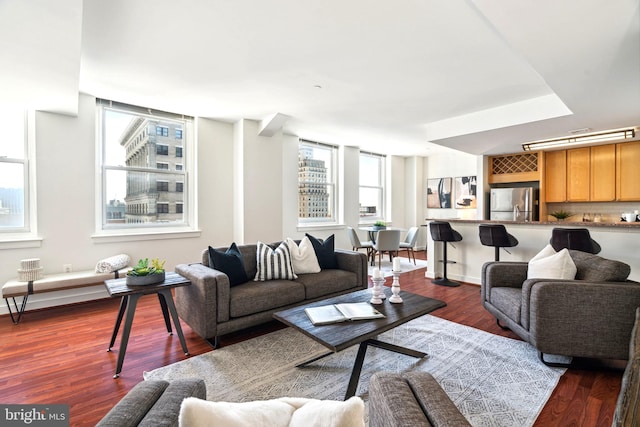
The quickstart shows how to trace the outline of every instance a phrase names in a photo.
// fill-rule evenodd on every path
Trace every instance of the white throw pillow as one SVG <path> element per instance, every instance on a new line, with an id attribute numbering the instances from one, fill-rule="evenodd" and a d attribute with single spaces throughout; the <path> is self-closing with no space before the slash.
<path id="1" fill-rule="evenodd" d="M 238 403 L 224 402 L 211 402 L 192 397 L 186 399 L 182 402 L 179 417 L 179 427 L 205 427 L 210 426 L 245 427 L 364 427 L 364 404 L 361 398 L 355 396 L 345 401 L 336 401 L 301 398 L 283 398 L 271 400 Z"/>
<path id="2" fill-rule="evenodd" d="M 243 427 L 271 426 L 276 427 L 287 427 L 295 408 L 287 403 L 274 400 L 237 403 L 223 402 L 212 402 L 190 397 L 182 401 L 179 417 L 179 427 L 205 427 L 210 426 Z"/>
<path id="3" fill-rule="evenodd" d="M 529 261 L 528 265 L 527 278 L 529 279 L 536 278 L 555 279 L 574 280 L 576 275 L 577 271 L 576 266 L 566 248 L 557 252 L 548 244 L 545 248 Z"/>
<path id="4" fill-rule="evenodd" d="M 295 274 L 319 273 L 321 270 L 316 254 L 312 244 L 308 237 L 305 236 L 301 241 L 299 245 L 291 238 L 285 239 L 290 251 L 293 267 Z"/>
<path id="5" fill-rule="evenodd" d="M 364 403 L 361 398 L 354 396 L 345 401 L 319 400 L 310 399 L 296 410 L 293 414 L 289 426 L 292 427 L 360 427 L 364 426 Z M 282 398 L 291 402 L 293 399 Z"/>

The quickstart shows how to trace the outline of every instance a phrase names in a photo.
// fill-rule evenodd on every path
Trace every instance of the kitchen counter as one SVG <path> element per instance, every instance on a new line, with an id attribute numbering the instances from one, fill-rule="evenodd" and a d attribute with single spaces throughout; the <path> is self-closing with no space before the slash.
<path id="1" fill-rule="evenodd" d="M 518 239 L 519 244 L 511 248 L 501 249 L 500 261 L 528 261 L 548 244 L 551 236 L 552 229 L 556 227 L 588 228 L 592 237 L 603 248 L 599 256 L 624 262 L 631 266 L 631 273 L 629 279 L 640 281 L 640 222 L 629 223 L 625 222 L 590 222 L 544 221 L 523 222 L 517 221 L 500 221 L 454 218 L 428 218 L 424 227 L 428 229 L 428 223 L 432 221 L 448 221 L 463 237 L 462 241 L 448 245 L 448 259 L 457 262 L 447 266 L 448 277 L 452 280 L 457 280 L 480 285 L 480 274 L 483 263 L 494 260 L 494 248 L 480 244 L 478 225 L 484 223 L 495 223 L 504 224 L 508 232 Z M 442 260 L 442 243 L 433 241 L 426 229 L 427 240 L 428 266 L 424 277 L 433 278 L 442 274 L 442 263 L 437 261 Z"/>
<path id="2" fill-rule="evenodd" d="M 490 223 L 503 224 L 506 226 L 510 224 L 543 225 L 550 225 L 556 227 L 578 227 L 582 228 L 597 227 L 612 227 L 635 228 L 640 228 L 640 222 L 636 221 L 631 223 L 622 221 L 618 222 L 587 222 L 565 221 L 508 221 L 486 220 L 451 218 L 438 219 L 434 218 L 427 218 L 426 222 L 435 221 L 447 221 L 451 223 L 457 222 L 466 223 L 474 223 L 478 224 L 483 223 Z"/>

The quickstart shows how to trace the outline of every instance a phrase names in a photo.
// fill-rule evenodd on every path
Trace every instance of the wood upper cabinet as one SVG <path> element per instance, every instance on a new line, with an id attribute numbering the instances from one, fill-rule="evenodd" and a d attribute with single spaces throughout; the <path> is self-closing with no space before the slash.
<path id="1" fill-rule="evenodd" d="M 573 202 L 589 201 L 590 193 L 590 147 L 579 148 L 567 150 L 566 159 L 567 157 L 567 200 Z"/>
<path id="2" fill-rule="evenodd" d="M 616 201 L 616 147 L 613 143 L 609 145 L 595 146 L 591 147 L 590 158 L 590 201 Z"/>
<path id="3" fill-rule="evenodd" d="M 565 149 L 560 151 L 550 151 L 544 153 L 545 157 L 544 178 L 545 176 L 545 202 L 563 202 L 567 200 L 567 153 Z"/>
<path id="4" fill-rule="evenodd" d="M 616 184 L 617 200 L 622 201 L 636 201 L 640 200 L 640 141 L 636 142 L 631 142 L 616 144 L 616 165 L 617 169 L 616 178 Z"/>

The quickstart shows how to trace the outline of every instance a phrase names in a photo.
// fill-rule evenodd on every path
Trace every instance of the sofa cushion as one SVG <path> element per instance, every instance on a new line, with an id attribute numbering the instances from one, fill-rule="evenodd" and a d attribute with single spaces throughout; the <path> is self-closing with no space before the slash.
<path id="1" fill-rule="evenodd" d="M 298 245 L 292 238 L 286 238 L 286 243 L 290 250 L 294 273 L 299 274 L 316 273 L 321 271 L 315 251 L 311 242 L 308 237 L 305 236 Z"/>
<path id="2" fill-rule="evenodd" d="M 561 279 L 572 280 L 576 277 L 576 267 L 569 253 L 568 249 L 563 249 L 557 252 L 548 244 L 546 247 L 530 260 L 528 264 L 527 279 L 536 278 Z"/>
<path id="3" fill-rule="evenodd" d="M 622 281 L 626 280 L 630 273 L 630 266 L 622 262 L 608 259 L 592 254 L 575 250 L 570 250 L 569 252 L 577 268 L 577 271 L 575 279 L 580 280 L 599 282 Z"/>
<path id="4" fill-rule="evenodd" d="M 229 278 L 230 286 L 235 286 L 239 284 L 247 282 L 249 279 L 247 276 L 244 265 L 244 259 L 235 242 L 224 252 L 223 252 L 209 246 L 209 266 L 226 274 Z"/>
<path id="5" fill-rule="evenodd" d="M 230 289 L 229 315 L 233 318 L 249 315 L 273 309 L 300 302 L 305 299 L 305 289 L 302 283 L 296 281 L 286 280 L 271 280 L 266 282 L 259 282 L 251 281 L 234 287 Z"/>
<path id="6" fill-rule="evenodd" d="M 206 399 L 206 389 L 204 381 L 200 379 L 189 378 L 180 380 L 173 380 L 167 387 L 164 392 L 158 399 L 142 421 L 136 427 L 151 427 L 174 426 L 179 424 L 179 413 L 182 403 L 185 398 L 197 398 Z"/>
<path id="7" fill-rule="evenodd" d="M 155 380 L 153 381 L 144 381 L 137 384 L 105 415 L 97 425 L 97 427 L 110 427 L 137 426 L 143 419 L 156 402 L 165 391 L 169 384 L 166 380 Z"/>
<path id="8" fill-rule="evenodd" d="M 522 288 L 504 287 L 493 287 L 490 292 L 489 300 L 492 305 L 516 323 L 520 323 L 521 313 Z"/>
<path id="9" fill-rule="evenodd" d="M 297 281 L 304 285 L 306 299 L 312 299 L 337 292 L 341 292 L 349 289 L 355 287 L 358 282 L 356 274 L 349 271 L 333 269 L 323 270 L 319 273 L 299 275 Z"/>
<path id="10" fill-rule="evenodd" d="M 301 398 L 282 398 L 270 400 L 245 402 L 212 402 L 194 398 L 185 399 L 180 410 L 179 418 L 181 427 L 219 426 L 236 427 L 269 426 L 274 427 L 359 427 L 364 426 L 364 403 L 360 397 L 355 396 L 345 401 L 338 401 Z"/>
<path id="11" fill-rule="evenodd" d="M 321 269 L 338 269 L 337 261 L 335 256 L 334 239 L 334 235 L 332 235 L 323 241 L 320 240 L 308 234 L 304 234 L 308 237 L 312 244 L 319 263 Z"/>
<path id="12" fill-rule="evenodd" d="M 289 247 L 285 242 L 281 243 L 276 249 L 272 249 L 269 245 L 259 241 L 257 244 L 257 252 L 256 256 L 257 264 L 257 269 L 254 281 L 261 281 L 279 279 L 292 280 L 298 278 L 294 272 Z"/>

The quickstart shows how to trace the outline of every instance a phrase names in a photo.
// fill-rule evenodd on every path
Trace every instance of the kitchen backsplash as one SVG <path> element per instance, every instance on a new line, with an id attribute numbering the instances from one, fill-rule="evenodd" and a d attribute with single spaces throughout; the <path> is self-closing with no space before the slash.
<path id="1" fill-rule="evenodd" d="M 562 210 L 572 213 L 574 215 L 565 220 L 567 222 L 582 222 L 583 214 L 590 214 L 591 218 L 599 214 L 601 218 L 601 222 L 611 223 L 621 221 L 620 217 L 623 212 L 633 212 L 640 209 L 640 202 L 595 202 L 573 203 L 566 202 L 564 203 L 547 203 L 547 212 L 551 213 L 555 211 Z M 540 218 L 541 221 L 555 221 L 550 215 L 548 219 Z"/>

